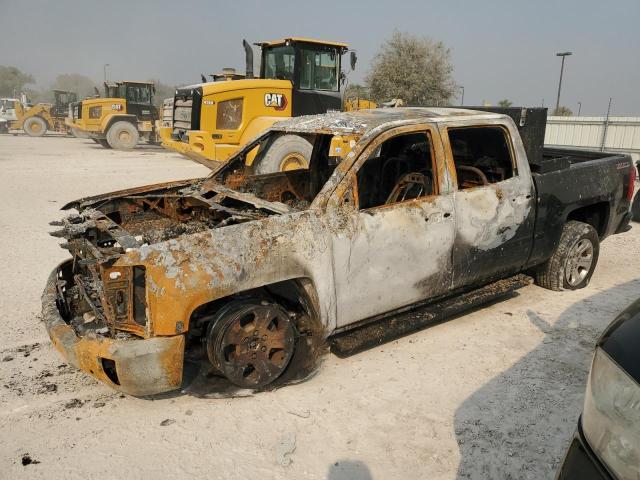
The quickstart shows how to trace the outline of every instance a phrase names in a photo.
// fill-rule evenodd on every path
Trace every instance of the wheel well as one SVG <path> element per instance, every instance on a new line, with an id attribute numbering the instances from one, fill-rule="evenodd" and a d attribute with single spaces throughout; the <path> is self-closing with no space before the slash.
<path id="1" fill-rule="evenodd" d="M 312 282 L 307 278 L 295 278 L 267 285 L 254 289 L 249 290 L 211 301 L 201 305 L 194 309 L 189 320 L 189 337 L 201 337 L 205 334 L 207 325 L 214 313 L 227 303 L 233 300 L 251 297 L 275 300 L 288 310 L 301 315 L 316 326 L 312 329 L 320 328 L 320 321 L 317 294 Z"/>
<path id="2" fill-rule="evenodd" d="M 219 309 L 229 302 L 251 297 L 269 301 L 276 301 L 290 313 L 295 327 L 295 345 L 293 355 L 285 371 L 266 388 L 274 388 L 289 383 L 301 381 L 311 376 L 320 363 L 319 358 L 326 350 L 326 333 L 319 316 L 317 294 L 310 279 L 306 278 L 296 278 L 253 289 L 203 304 L 195 309 L 191 315 L 185 348 L 185 365 L 189 364 L 194 372 L 202 371 L 203 361 L 208 371 L 207 378 L 211 378 L 211 366 L 207 353 L 207 333 L 210 323 Z M 193 370 L 194 361 L 198 367 Z"/>
<path id="3" fill-rule="evenodd" d="M 600 238 L 604 235 L 609 216 L 609 204 L 605 202 L 598 203 L 578 208 L 570 212 L 567 217 L 567 221 L 574 220 L 589 224 L 596 230 Z"/>

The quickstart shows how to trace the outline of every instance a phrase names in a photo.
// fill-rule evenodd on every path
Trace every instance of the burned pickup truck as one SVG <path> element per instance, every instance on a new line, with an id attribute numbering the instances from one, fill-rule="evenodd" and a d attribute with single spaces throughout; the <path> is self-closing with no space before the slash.
<path id="1" fill-rule="evenodd" d="M 543 149 L 544 121 L 532 135 L 522 117 L 517 125 L 509 115 L 459 109 L 435 108 L 398 108 L 301 117 L 276 124 L 206 178 L 141 187 L 78 200 L 63 207 L 78 211 L 55 223 L 72 257 L 53 270 L 43 296 L 43 316 L 51 339 L 67 360 L 110 386 L 133 395 L 153 394 L 182 387 L 184 359 L 200 348 L 213 373 L 242 388 L 268 389 L 289 379 L 293 368 L 305 363 L 319 345 L 328 343 L 340 351 L 356 351 L 358 339 L 388 338 L 395 329 L 406 332 L 425 324 L 418 309 L 444 303 L 528 271 L 540 286 L 554 290 L 585 288 L 596 266 L 600 242 L 610 234 L 627 231 L 635 171 L 628 156 L 578 151 Z M 266 156 L 275 138 L 300 135 L 314 143 L 309 168 L 254 176 L 252 169 Z M 244 157 L 254 149 L 258 151 L 252 168 L 245 165 Z M 399 319 L 414 315 L 410 327 Z"/>

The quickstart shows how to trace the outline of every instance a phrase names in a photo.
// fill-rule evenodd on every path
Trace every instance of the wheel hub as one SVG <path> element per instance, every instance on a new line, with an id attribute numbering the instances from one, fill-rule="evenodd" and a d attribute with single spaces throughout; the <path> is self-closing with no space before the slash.
<path id="1" fill-rule="evenodd" d="M 565 269 L 565 277 L 568 284 L 573 287 L 577 286 L 583 282 L 591 269 L 593 263 L 594 249 L 592 242 L 587 238 L 583 238 L 575 244 L 569 252 Z"/>
<path id="2" fill-rule="evenodd" d="M 216 367 L 233 383 L 244 388 L 259 388 L 272 382 L 284 372 L 292 356 L 294 347 L 294 326 L 286 313 L 280 306 L 272 304 L 260 305 L 251 304 L 234 311 L 229 316 L 218 321 L 212 336 L 215 340 L 212 360 Z"/>
<path id="3" fill-rule="evenodd" d="M 303 155 L 299 153 L 291 153 L 285 157 L 282 161 L 280 167 L 280 171 L 288 171 L 306 168 L 306 163 L 305 159 Z"/>

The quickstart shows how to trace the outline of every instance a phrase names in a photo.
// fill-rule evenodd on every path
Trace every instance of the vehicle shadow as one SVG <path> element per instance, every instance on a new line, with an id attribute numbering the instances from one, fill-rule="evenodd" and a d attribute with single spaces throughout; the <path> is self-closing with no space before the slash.
<path id="1" fill-rule="evenodd" d="M 359 460 L 340 460 L 330 465 L 327 475 L 327 480 L 372 480 L 373 478 L 369 469 L 366 464 Z"/>
<path id="2" fill-rule="evenodd" d="M 586 380 L 595 343 L 602 331 L 614 318 L 640 291 L 640 278 L 595 294 L 570 306 L 553 326 L 532 309 L 527 312 L 530 321 L 546 335 L 541 343 L 509 369 L 496 376 L 465 400 L 455 413 L 454 429 L 461 456 L 457 474 L 458 479 L 480 478 L 521 479 L 552 479 L 568 445 L 582 408 Z"/>

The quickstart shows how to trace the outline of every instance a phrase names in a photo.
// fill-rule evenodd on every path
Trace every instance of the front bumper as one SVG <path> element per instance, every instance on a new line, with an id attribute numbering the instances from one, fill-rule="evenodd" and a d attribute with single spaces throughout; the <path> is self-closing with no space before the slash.
<path id="1" fill-rule="evenodd" d="M 60 313 L 56 302 L 58 295 L 57 282 L 61 269 L 70 267 L 69 260 L 59 265 L 49 276 L 42 298 L 42 316 L 48 333 L 54 346 L 64 356 L 68 363 L 86 372 L 115 389 L 134 396 L 152 395 L 178 389 L 182 382 L 185 336 L 157 337 L 147 339 L 119 340 L 93 333 L 85 336 L 78 336 L 73 327 L 64 321 Z"/>
<path id="2" fill-rule="evenodd" d="M 561 466 L 557 473 L 556 480 L 615 480 L 615 477 L 612 476 L 590 447 L 583 434 L 580 421 Z"/>

